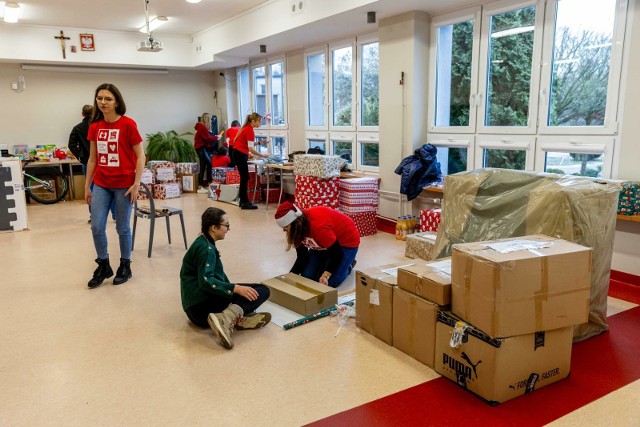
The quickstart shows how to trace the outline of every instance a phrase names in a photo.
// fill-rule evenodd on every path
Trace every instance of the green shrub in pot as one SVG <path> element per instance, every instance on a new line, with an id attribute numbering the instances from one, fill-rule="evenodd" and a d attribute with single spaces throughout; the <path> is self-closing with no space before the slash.
<path id="1" fill-rule="evenodd" d="M 172 130 L 167 132 L 159 132 L 146 135 L 146 151 L 147 161 L 154 160 L 166 160 L 174 162 L 198 162 L 197 154 L 193 146 L 193 142 L 184 137 L 194 135 L 190 132 L 180 134 Z"/>

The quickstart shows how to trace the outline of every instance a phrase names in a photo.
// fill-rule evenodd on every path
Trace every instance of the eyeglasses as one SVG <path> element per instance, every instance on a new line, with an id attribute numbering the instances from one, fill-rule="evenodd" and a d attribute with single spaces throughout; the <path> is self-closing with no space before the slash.
<path id="1" fill-rule="evenodd" d="M 110 103 L 115 101 L 115 99 L 110 97 L 101 97 L 100 96 L 96 97 L 96 99 L 97 102 L 101 102 Z"/>
<path id="2" fill-rule="evenodd" d="M 226 223 L 228 224 L 220 224 L 220 226 L 224 226 L 228 229 L 226 230 L 230 230 L 230 223 Z"/>

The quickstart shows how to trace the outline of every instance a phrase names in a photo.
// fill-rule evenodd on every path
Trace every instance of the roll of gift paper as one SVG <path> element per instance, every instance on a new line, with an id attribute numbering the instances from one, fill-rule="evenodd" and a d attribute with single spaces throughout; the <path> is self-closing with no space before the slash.
<path id="1" fill-rule="evenodd" d="M 310 315 L 289 323 L 283 325 L 283 329 L 288 330 L 293 328 L 310 322 L 330 315 L 336 312 L 338 307 L 334 306 L 323 310 L 317 313 Z M 340 305 L 354 306 L 355 300 L 351 301 L 347 301 Z"/>

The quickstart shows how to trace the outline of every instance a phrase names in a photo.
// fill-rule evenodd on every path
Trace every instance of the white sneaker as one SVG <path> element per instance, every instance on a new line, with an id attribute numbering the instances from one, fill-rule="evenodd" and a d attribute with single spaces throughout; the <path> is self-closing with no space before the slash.
<path id="1" fill-rule="evenodd" d="M 203 187 L 200 187 L 197 189 L 197 193 L 202 194 L 207 194 L 208 192 L 208 190 L 207 189 Z"/>

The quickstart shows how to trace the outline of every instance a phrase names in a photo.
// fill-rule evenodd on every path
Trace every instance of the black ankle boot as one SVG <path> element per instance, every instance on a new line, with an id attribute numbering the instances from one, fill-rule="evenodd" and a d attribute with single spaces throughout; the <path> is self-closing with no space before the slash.
<path id="1" fill-rule="evenodd" d="M 96 269 L 93 274 L 93 278 L 88 282 L 88 287 L 94 288 L 102 284 L 105 279 L 113 276 L 113 271 L 111 267 L 109 262 L 109 258 L 103 259 L 98 258 L 94 261 L 99 265 Z"/>
<path id="2" fill-rule="evenodd" d="M 113 285 L 118 285 L 126 282 L 132 277 L 132 273 L 130 268 L 130 264 L 131 260 L 120 258 L 120 265 L 116 273 L 116 275 L 113 281 Z"/>

